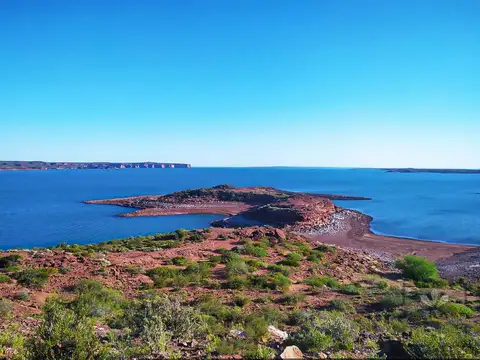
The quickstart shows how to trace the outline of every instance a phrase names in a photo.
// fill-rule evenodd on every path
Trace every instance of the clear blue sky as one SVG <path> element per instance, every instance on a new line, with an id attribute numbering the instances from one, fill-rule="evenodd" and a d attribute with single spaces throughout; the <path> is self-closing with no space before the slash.
<path id="1" fill-rule="evenodd" d="M 261 166 L 279 165 L 302 166 L 429 167 L 480 167 L 480 1 L 476 0 L 271 0 L 197 0 L 75 1 L 1 0 L 0 8 L 0 160 L 93 161 L 169 161 L 188 162 L 198 166 Z"/>

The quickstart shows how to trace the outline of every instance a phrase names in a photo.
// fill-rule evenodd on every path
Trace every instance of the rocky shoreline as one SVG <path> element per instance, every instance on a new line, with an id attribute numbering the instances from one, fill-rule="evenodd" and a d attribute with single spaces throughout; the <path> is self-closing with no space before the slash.
<path id="1" fill-rule="evenodd" d="M 284 191 L 269 187 L 256 187 L 238 188 L 228 185 L 220 185 L 211 188 L 187 190 L 165 195 L 156 195 L 84 201 L 88 204 L 102 204 L 115 205 L 135 209 L 136 211 L 118 214 L 125 217 L 181 215 L 186 214 L 215 214 L 226 215 L 224 219 L 211 223 L 215 227 L 228 228 L 249 227 L 260 224 L 266 225 L 308 237 L 312 240 L 369 252 L 390 261 L 406 254 L 412 254 L 425 257 L 438 262 L 443 276 L 450 279 L 461 276 L 480 280 L 480 271 L 476 267 L 480 267 L 480 248 L 471 246 L 448 244 L 373 234 L 370 228 L 371 217 L 358 211 L 345 209 L 334 204 L 331 200 L 368 200 L 368 198 L 336 195 L 296 193 Z"/>

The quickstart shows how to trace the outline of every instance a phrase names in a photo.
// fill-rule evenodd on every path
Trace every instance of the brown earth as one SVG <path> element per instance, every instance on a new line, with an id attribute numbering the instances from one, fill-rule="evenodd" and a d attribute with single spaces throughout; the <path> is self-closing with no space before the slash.
<path id="1" fill-rule="evenodd" d="M 50 267 L 58 269 L 67 269 L 65 273 L 52 274 L 45 286 L 40 289 L 23 287 L 13 279 L 10 283 L 0 283 L 0 298 L 12 300 L 14 317 L 19 317 L 39 313 L 47 297 L 52 295 L 73 296 L 72 289 L 81 279 L 96 280 L 109 287 L 120 290 L 128 298 L 134 298 L 141 286 L 152 283 L 151 279 L 141 272 L 164 264 L 173 257 L 182 256 L 190 260 L 207 260 L 212 255 L 219 255 L 218 249 L 229 249 L 239 245 L 246 238 L 257 240 L 265 236 L 280 240 L 288 237 L 289 241 L 312 243 L 308 238 L 292 233 L 287 233 L 277 229 L 262 227 L 250 227 L 242 230 L 217 228 L 202 234 L 204 241 L 196 243 L 185 243 L 176 248 L 149 252 L 139 251 L 96 253 L 92 256 L 80 256 L 61 249 L 22 251 L 11 251 L 0 253 L 0 256 L 17 253 L 23 256 L 22 268 L 39 268 Z M 384 274 L 394 272 L 387 261 L 367 252 L 338 247 L 335 252 L 325 254 L 325 260 L 330 266 L 320 269 L 317 275 L 329 275 L 347 283 L 361 279 L 365 274 Z M 307 287 L 302 280 L 311 275 L 309 272 L 310 262 L 304 261 L 291 277 L 293 284 L 290 292 L 304 291 Z M 204 293 L 213 293 L 217 298 L 229 299 L 238 291 L 226 289 L 211 289 L 192 286 L 185 289 L 192 298 L 197 297 Z M 284 258 L 284 250 L 280 251 L 269 249 L 268 256 L 262 259 L 267 265 L 276 263 Z M 324 306 L 331 300 L 331 294 L 325 297 L 314 294 L 308 297 L 308 306 Z M 213 271 L 213 280 L 221 281 L 225 278 L 224 264 L 217 264 Z M 15 297 L 22 292 L 30 294 L 28 300 L 20 300 Z M 251 295 L 260 296 L 265 290 L 245 290 Z M 279 291 L 273 295 L 278 297 L 283 294 Z M 132 272 L 132 269 L 138 269 L 140 273 Z"/>

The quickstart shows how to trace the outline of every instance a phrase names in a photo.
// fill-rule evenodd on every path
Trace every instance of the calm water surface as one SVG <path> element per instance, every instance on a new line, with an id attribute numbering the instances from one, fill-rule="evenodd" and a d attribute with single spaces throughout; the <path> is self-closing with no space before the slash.
<path id="1" fill-rule="evenodd" d="M 221 217 L 214 215 L 194 215 L 142 218 L 123 218 L 114 216 L 127 210 L 120 207 L 82 204 L 82 200 L 152 194 L 162 194 L 190 188 L 205 187 L 226 183 L 238 186 L 268 185 L 286 190 L 319 193 L 330 193 L 371 197 L 373 201 L 337 201 L 341 206 L 359 210 L 374 217 L 371 228 L 378 233 L 438 241 L 480 245 L 480 194 L 480 175 L 442 174 L 418 173 L 414 174 L 388 173 L 381 170 L 360 169 L 292 168 L 194 168 L 190 169 L 138 169 L 106 170 L 24 171 L 0 172 L 0 248 L 48 246 L 63 242 L 84 244 L 141 234 L 171 231 L 181 227 L 190 229 L 208 226 L 211 221 Z"/>

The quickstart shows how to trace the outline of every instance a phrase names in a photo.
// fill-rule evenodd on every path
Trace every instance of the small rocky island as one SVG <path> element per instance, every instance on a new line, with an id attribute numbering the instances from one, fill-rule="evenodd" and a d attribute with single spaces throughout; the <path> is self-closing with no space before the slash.
<path id="1" fill-rule="evenodd" d="M 77 169 L 105 169 L 144 168 L 190 168 L 191 164 L 179 163 L 169 163 L 147 162 L 124 162 L 120 163 L 106 162 L 54 162 L 32 161 L 0 161 L 0 170 L 54 170 Z"/>
<path id="2" fill-rule="evenodd" d="M 236 188 L 230 185 L 219 185 L 211 188 L 206 188 L 187 190 L 166 195 L 140 196 L 100 200 L 89 200 L 84 202 L 88 204 L 102 204 L 115 205 L 137 209 L 137 211 L 119 214 L 119 216 L 129 217 L 138 216 L 157 216 L 191 214 L 219 214 L 229 216 L 221 220 L 213 222 L 212 225 L 218 227 L 234 227 L 256 225 L 267 225 L 304 233 L 322 233 L 328 230 L 338 229 L 338 219 L 346 221 L 349 217 L 354 216 L 363 229 L 367 229 L 371 217 L 336 206 L 331 200 L 369 200 L 371 198 L 352 196 L 298 193 L 280 190 L 270 187 L 250 187 Z"/>

